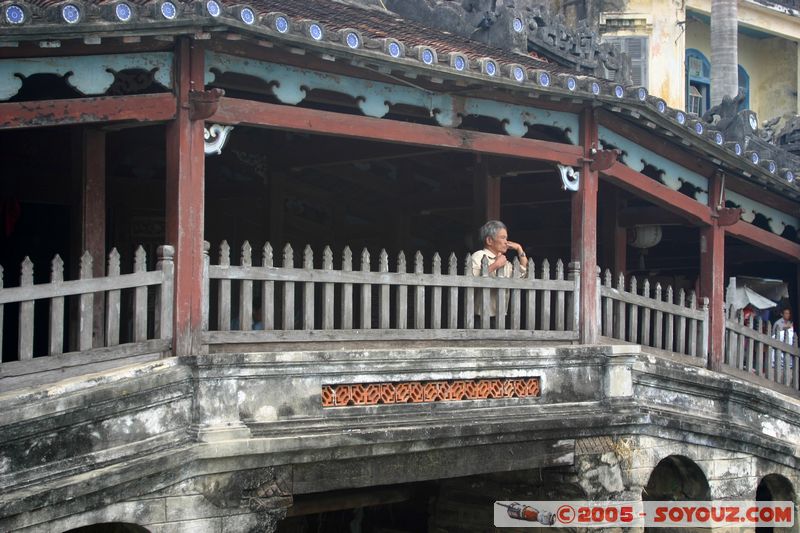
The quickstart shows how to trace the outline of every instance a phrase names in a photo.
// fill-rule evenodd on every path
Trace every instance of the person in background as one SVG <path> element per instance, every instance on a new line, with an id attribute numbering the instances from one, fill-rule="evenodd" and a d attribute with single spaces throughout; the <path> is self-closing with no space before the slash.
<path id="1" fill-rule="evenodd" d="M 788 331 L 794 329 L 793 325 L 791 309 L 787 307 L 782 309 L 781 316 L 774 324 L 772 333 L 775 337 L 783 339 Z"/>
<path id="2" fill-rule="evenodd" d="M 490 276 L 509 278 L 513 276 L 513 265 L 508 259 L 506 255 L 509 249 L 515 250 L 519 261 L 520 267 L 518 275 L 523 278 L 527 271 L 528 259 L 522 245 L 508 240 L 508 231 L 506 225 L 497 220 L 490 220 L 480 228 L 480 237 L 483 249 L 472 253 L 472 272 L 474 276 L 480 276 L 481 266 L 484 257 L 488 258 L 488 272 Z M 497 296 L 496 291 L 492 291 L 489 309 L 485 310 L 481 309 L 480 301 L 476 301 L 475 314 L 480 316 L 483 321 L 497 316 Z"/>

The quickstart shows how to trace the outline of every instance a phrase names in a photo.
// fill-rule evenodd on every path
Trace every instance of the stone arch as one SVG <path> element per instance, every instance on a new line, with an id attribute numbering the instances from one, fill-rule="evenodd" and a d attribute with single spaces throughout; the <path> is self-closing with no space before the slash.
<path id="1" fill-rule="evenodd" d="M 99 523 L 80 527 L 68 530 L 64 533 L 150 533 L 150 531 L 144 527 L 140 526 L 136 524 L 120 522 L 112 522 L 110 523 Z"/>
<path id="2" fill-rule="evenodd" d="M 756 501 L 790 501 L 795 503 L 795 515 L 797 510 L 797 495 L 790 480 L 779 474 L 772 473 L 764 476 L 759 482 L 756 491 Z M 774 531 L 797 531 L 797 526 L 793 528 L 756 527 L 756 533 L 771 533 Z"/>
<path id="3" fill-rule="evenodd" d="M 665 500 L 676 501 L 699 500 L 711 500 L 711 493 L 709 483 L 702 469 L 693 461 L 685 456 L 677 455 L 671 455 L 661 460 L 651 472 L 647 484 L 642 491 L 642 501 Z"/>

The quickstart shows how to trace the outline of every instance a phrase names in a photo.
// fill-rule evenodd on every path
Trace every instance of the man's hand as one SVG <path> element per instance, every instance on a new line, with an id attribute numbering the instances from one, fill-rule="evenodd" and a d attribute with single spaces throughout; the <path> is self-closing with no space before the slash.
<path id="1" fill-rule="evenodd" d="M 489 267 L 489 272 L 491 273 L 496 271 L 504 267 L 508 262 L 508 260 L 505 254 L 498 254 L 495 259 Z"/>
<path id="2" fill-rule="evenodd" d="M 518 243 L 510 241 L 507 242 L 508 247 L 514 249 L 517 253 L 520 263 L 523 267 L 527 267 L 528 261 L 527 257 L 522 246 Z"/>

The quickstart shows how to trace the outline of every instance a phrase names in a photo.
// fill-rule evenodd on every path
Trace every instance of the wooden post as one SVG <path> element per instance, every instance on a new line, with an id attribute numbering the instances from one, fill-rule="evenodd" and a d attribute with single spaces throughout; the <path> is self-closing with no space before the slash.
<path id="1" fill-rule="evenodd" d="M 190 120 L 189 94 L 191 90 L 202 90 L 204 86 L 203 50 L 186 36 L 178 40 L 176 48 L 176 94 L 178 102 L 176 118 L 167 125 L 167 137 L 166 232 L 167 242 L 175 248 L 174 304 L 173 311 L 174 327 L 173 354 L 179 356 L 198 354 L 201 348 L 200 337 L 202 325 L 204 196 L 204 120 Z"/>
<path id="2" fill-rule="evenodd" d="M 601 194 L 599 198 L 603 205 L 602 212 L 603 224 L 601 230 L 603 247 L 601 258 L 603 262 L 600 266 L 611 270 L 616 275 L 621 274 L 627 274 L 626 269 L 627 240 L 626 228 L 619 226 L 619 212 L 625 207 L 621 197 L 621 191 L 615 188 L 606 194 Z"/>
<path id="3" fill-rule="evenodd" d="M 723 359 L 725 326 L 724 303 L 724 248 L 725 230 L 717 222 L 717 218 L 712 218 L 712 225 L 700 228 L 700 289 L 702 297 L 708 298 L 709 304 L 708 349 L 708 358 L 707 365 L 710 370 L 720 371 Z M 709 204 L 712 208 L 712 213 L 720 200 L 720 195 L 722 191 L 722 184 L 720 176 L 716 174 L 709 179 Z M 724 207 L 724 198 L 721 205 Z"/>
<path id="4" fill-rule="evenodd" d="M 500 189 L 501 178 L 490 176 L 488 161 L 487 157 L 480 154 L 475 154 L 475 159 L 473 189 L 474 220 L 476 229 L 489 220 L 499 220 L 501 212 Z"/>
<path id="5" fill-rule="evenodd" d="M 86 128 L 83 133 L 82 154 L 83 163 L 82 168 L 82 178 L 83 188 L 81 205 L 82 221 L 82 251 L 87 251 L 95 260 L 93 264 L 93 277 L 104 277 L 105 273 L 106 217 L 106 136 L 105 132 L 97 129 Z M 104 346 L 104 302 L 102 298 L 95 298 L 94 302 L 93 327 L 93 347 Z"/>
<path id="6" fill-rule="evenodd" d="M 582 271 L 580 282 L 580 338 L 582 343 L 591 344 L 598 342 L 597 297 L 597 227 L 597 207 L 598 173 L 590 168 L 592 155 L 591 150 L 598 146 L 597 125 L 593 109 L 587 107 L 581 115 L 581 138 L 584 156 L 580 171 L 580 183 L 579 188 L 572 198 L 572 260 L 578 262 Z"/>

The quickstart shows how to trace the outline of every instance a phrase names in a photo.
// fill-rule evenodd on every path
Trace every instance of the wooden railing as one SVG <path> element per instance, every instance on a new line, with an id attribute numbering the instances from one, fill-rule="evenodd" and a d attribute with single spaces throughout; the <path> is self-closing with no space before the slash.
<path id="1" fill-rule="evenodd" d="M 20 286 L 11 288 L 0 288 L 0 351 L 3 345 L 4 310 L 13 309 L 18 312 L 16 358 L 21 364 L 11 361 L 2 365 L 3 375 L 15 374 L 10 366 L 35 368 L 27 362 L 36 357 L 37 362 L 45 358 L 39 356 L 56 356 L 73 352 L 104 352 L 114 357 L 144 353 L 164 352 L 170 350 L 172 334 L 173 246 L 161 246 L 158 251 L 159 255 L 156 270 L 147 271 L 145 250 L 141 247 L 136 251 L 132 274 L 120 274 L 120 257 L 115 248 L 109 255 L 107 276 L 92 278 L 93 257 L 87 252 L 81 257 L 79 280 L 64 281 L 64 263 L 58 255 L 51 262 L 50 283 L 34 284 L 34 265 L 27 256 L 21 266 Z M 156 298 L 155 305 L 148 305 L 148 297 Z M 36 326 L 43 323 L 47 324 L 46 332 Z M 2 287 L 2 270 L 0 266 L 0 287 Z"/>
<path id="2" fill-rule="evenodd" d="M 687 301 L 684 289 L 678 292 L 676 302 L 671 285 L 664 292 L 660 284 L 656 284 L 653 297 L 649 281 L 645 280 L 640 293 L 635 276 L 631 278 L 626 291 L 624 275 L 619 275 L 616 288 L 612 286 L 612 277 L 610 271 L 606 269 L 600 290 L 601 302 L 601 332 L 606 337 L 700 358 L 705 361 L 707 357 L 708 343 L 708 300 L 703 298 L 702 307 L 698 308 L 696 295 L 692 290 Z"/>
<path id="3" fill-rule="evenodd" d="M 542 264 L 537 278 L 532 262 L 524 278 L 517 263 L 511 278 L 487 276 L 487 263 L 482 264 L 482 275 L 473 276 L 469 254 L 460 269 L 455 255 L 451 254 L 445 266 L 438 254 L 434 255 L 427 271 L 422 255 L 416 253 L 410 273 L 403 253 L 398 254 L 394 270 L 390 271 L 388 255 L 382 249 L 374 271 L 369 252 L 365 248 L 355 271 L 351 250 L 346 247 L 335 270 L 332 250 L 327 246 L 317 263 L 310 247 L 305 247 L 300 268 L 296 268 L 294 253 L 289 244 L 284 248 L 280 267 L 274 265 L 273 250 L 268 242 L 264 247 L 260 266 L 253 266 L 251 246 L 245 242 L 238 267 L 230 264 L 230 248 L 224 241 L 219 248 L 219 262 L 213 266 L 206 255 L 207 264 L 204 325 L 206 343 L 336 340 L 362 340 L 511 339 L 568 341 L 577 340 L 579 269 L 574 263 L 566 280 L 562 261 L 557 262 L 554 273 L 546 260 Z M 492 301 L 496 302 L 497 318 L 481 320 L 475 309 L 488 309 Z"/>
<path id="4" fill-rule="evenodd" d="M 770 335 L 773 325 L 769 322 L 751 317 L 745 322 L 742 311 L 736 312 L 730 306 L 726 316 L 725 355 L 723 363 L 728 366 L 760 376 L 772 382 L 788 386 L 796 391 L 800 389 L 800 349 L 796 332 L 791 335 L 791 344 Z"/>

